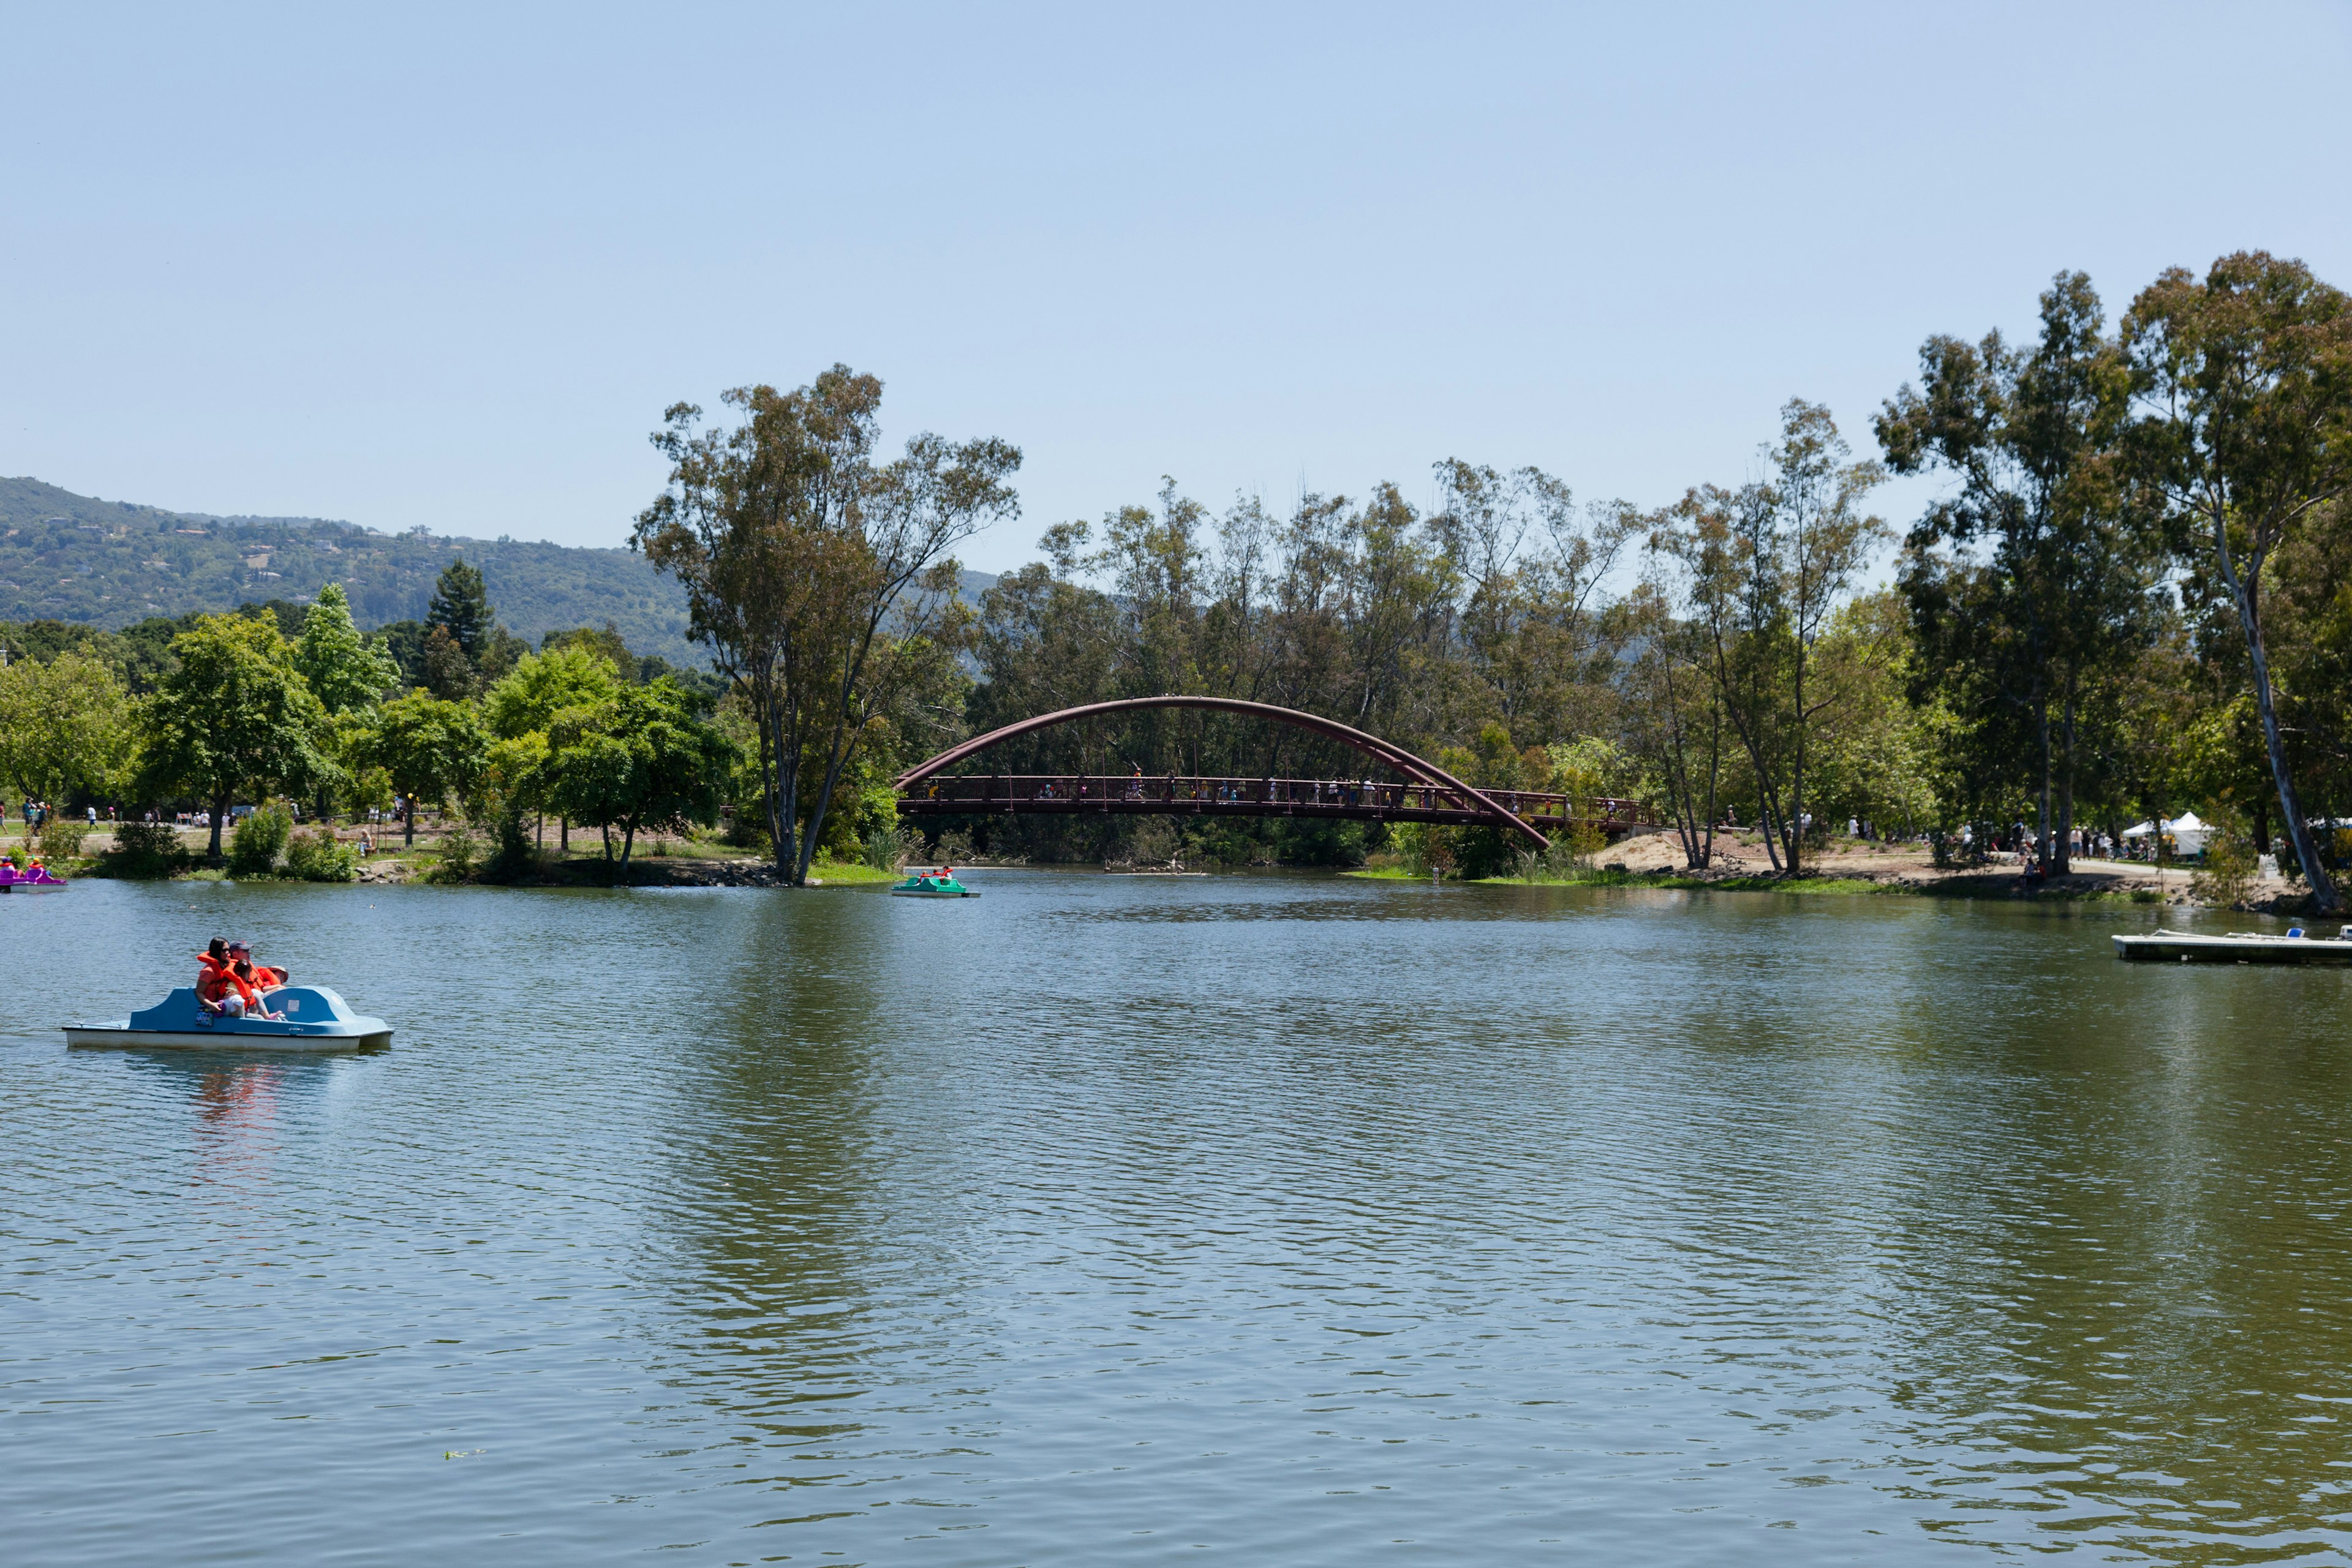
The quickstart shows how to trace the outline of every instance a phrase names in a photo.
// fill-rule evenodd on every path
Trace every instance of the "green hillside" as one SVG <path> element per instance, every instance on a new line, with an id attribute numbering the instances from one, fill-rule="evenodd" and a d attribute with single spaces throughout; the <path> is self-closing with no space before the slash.
<path id="1" fill-rule="evenodd" d="M 306 518 L 220 517 L 88 498 L 29 478 L 0 479 L 0 623 L 53 620 L 113 631 L 151 617 L 217 611 L 275 599 L 306 605 L 329 581 L 341 584 L 362 629 L 424 616 L 438 574 L 459 553 L 483 572 L 489 597 L 503 625 L 536 646 L 548 632 L 614 625 L 631 649 L 689 668 L 707 667 L 707 652 L 687 639 L 688 615 L 683 590 L 631 551 L 445 537 L 420 529 L 389 536 L 344 521 Z M 996 578 L 967 570 L 961 593 L 972 602 Z"/>
<path id="2" fill-rule="evenodd" d="M 504 625 L 536 644 L 546 632 L 614 623 L 631 648 L 686 665 L 702 666 L 705 653 L 686 640 L 687 605 L 678 587 L 629 551 L 447 538 L 419 530 L 386 536 L 347 522 L 305 518 L 215 517 L 84 497 L 31 479 L 0 479 L 0 622 L 55 619 L 112 630 L 151 616 L 230 609 L 241 603 L 278 598 L 305 603 L 330 581 L 341 583 L 362 627 L 423 616 L 437 574 L 459 552 L 483 571 L 490 597 Z"/>

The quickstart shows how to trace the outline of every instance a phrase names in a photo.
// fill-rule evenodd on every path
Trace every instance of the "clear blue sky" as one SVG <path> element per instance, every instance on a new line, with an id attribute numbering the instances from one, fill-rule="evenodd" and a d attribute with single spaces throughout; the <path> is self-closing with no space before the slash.
<path id="1" fill-rule="evenodd" d="M 1028 560 L 1045 525 L 1151 496 L 1164 472 L 1209 502 L 1397 481 L 1425 500 L 1435 458 L 1545 466 L 1586 495 L 1661 503 L 1697 480 L 1740 479 L 1789 395 L 1828 402 L 1858 445 L 1928 332 L 2031 328 L 2035 293 L 2059 268 L 2089 269 L 2115 312 L 2160 268 L 2251 246 L 2294 255 L 2352 286 L 2347 13 L 2342 5 L 2215 6 L 1227 7 L 693 8 L 10 6 L 0 253 L 0 471 L 192 510 L 333 515 L 373 525 L 614 545 L 663 477 L 644 438 L 666 405 L 756 379 L 796 384 L 837 359 L 885 377 L 887 434 L 1002 435 L 1025 448 L 1024 517 L 967 552 L 988 570 Z M 1897 522 L 1916 510 L 1916 486 L 1883 498 Z"/>

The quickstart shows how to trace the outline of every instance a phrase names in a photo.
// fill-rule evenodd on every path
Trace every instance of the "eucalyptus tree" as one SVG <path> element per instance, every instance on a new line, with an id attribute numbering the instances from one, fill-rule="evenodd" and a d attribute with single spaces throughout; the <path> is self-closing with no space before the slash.
<path id="1" fill-rule="evenodd" d="M 1724 705 L 1721 690 L 1708 676 L 1709 634 L 1704 621 L 1675 616 L 1671 588 L 1661 578 L 1655 563 L 1630 601 L 1635 653 L 1627 674 L 1627 728 L 1633 745 L 1662 785 L 1668 812 L 1689 868 L 1705 869 L 1712 864 L 1724 776 Z"/>
<path id="2" fill-rule="evenodd" d="M 1580 509 L 1568 484 L 1533 467 L 1505 472 L 1453 458 L 1435 466 L 1443 503 L 1429 521 L 1466 589 L 1459 614 L 1459 643 L 1505 724 L 1524 731 L 1559 732 L 1593 726 L 1596 694 L 1606 687 L 1623 639 L 1608 634 L 1601 589 L 1630 542 L 1638 539 L 1644 521 L 1630 504 L 1619 501 Z"/>
<path id="3" fill-rule="evenodd" d="M 2279 721 L 2263 607 L 2263 571 L 2274 552 L 2352 492 L 2352 300 L 2316 279 L 2302 262 L 2242 251 L 2216 260 L 2201 281 L 2184 268 L 2170 268 L 2137 298 L 2122 326 L 2139 415 L 2128 430 L 2136 476 L 2179 523 L 2201 535 L 2203 563 L 2219 576 L 2242 632 L 2272 776 L 2286 829 L 2319 910 L 2335 912 L 2343 903 L 2327 873 L 2295 784 Z"/>
<path id="4" fill-rule="evenodd" d="M 898 460 L 875 462 L 881 382 L 838 364 L 789 394 L 765 384 L 734 389 L 724 397 L 743 417 L 731 430 L 699 430 L 700 408 L 673 405 L 652 442 L 672 464 L 667 489 L 638 518 L 632 542 L 687 588 L 692 637 L 711 647 L 718 668 L 744 691 L 754 721 L 766 809 L 780 873 L 804 884 L 833 795 L 852 753 L 913 671 L 929 668 L 924 649 L 942 618 L 955 614 L 953 546 L 1019 508 L 1008 480 L 1021 461 L 1017 448 L 991 437 L 954 445 L 931 433 L 915 436 Z"/>
<path id="5" fill-rule="evenodd" d="M 1712 485 L 1696 487 L 1654 519 L 1648 548 L 1667 569 L 1660 577 L 1691 666 L 1704 674 L 1717 709 L 1730 727 L 1748 760 L 1763 843 L 1774 870 L 1795 868 L 1782 858 L 1788 837 L 1780 781 L 1785 776 L 1790 736 L 1785 689 L 1792 649 L 1772 528 L 1773 502 L 1769 487 L 1753 480 L 1736 490 Z"/>
<path id="6" fill-rule="evenodd" d="M 1802 865 L 1809 739 L 1822 716 L 1846 694 L 1842 686 L 1815 689 L 1815 660 L 1819 644 L 1887 528 L 1861 509 L 1864 496 L 1885 478 L 1877 463 L 1855 462 L 1827 408 L 1793 398 L 1781 407 L 1781 439 L 1762 451 L 1769 476 L 1738 488 L 1698 487 L 1655 521 L 1650 546 L 1679 565 L 1680 613 L 1696 623 L 1706 669 L 1751 765 L 1766 847 L 1775 868 L 1794 874 Z"/>
<path id="7" fill-rule="evenodd" d="M 2049 871 L 2067 871 L 2089 684 L 2147 642 L 2158 563 L 2144 530 L 2134 527 L 2117 484 L 2113 447 L 2125 405 L 2125 368 L 2087 274 L 2060 273 L 2040 299 L 2040 339 L 2031 350 L 2011 345 L 1997 330 L 1973 344 L 1950 336 L 1930 337 L 1920 351 L 1920 386 L 1905 385 L 1882 408 L 1875 429 L 1890 467 L 1898 473 L 1950 472 L 1958 490 L 1932 503 L 1908 533 L 1901 585 L 1909 603 L 1923 687 L 1939 689 L 1958 713 L 1988 701 L 2004 713 L 1981 715 L 1975 731 L 2006 752 L 2013 723 L 2032 761 L 2039 862 Z"/>

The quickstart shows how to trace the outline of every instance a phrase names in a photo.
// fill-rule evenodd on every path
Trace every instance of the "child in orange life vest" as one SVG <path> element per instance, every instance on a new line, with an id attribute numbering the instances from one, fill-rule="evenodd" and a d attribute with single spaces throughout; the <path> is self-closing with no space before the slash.
<path id="1" fill-rule="evenodd" d="M 240 941 L 228 943 L 227 952 L 231 968 L 258 997 L 286 984 L 291 976 L 287 969 L 255 964 L 252 961 L 249 945 Z"/>

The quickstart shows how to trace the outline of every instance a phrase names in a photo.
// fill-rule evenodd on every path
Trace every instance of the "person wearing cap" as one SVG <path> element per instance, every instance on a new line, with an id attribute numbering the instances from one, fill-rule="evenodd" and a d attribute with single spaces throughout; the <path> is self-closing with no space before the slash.
<path id="1" fill-rule="evenodd" d="M 270 991 L 284 986 L 291 976 L 287 970 L 254 964 L 248 943 L 241 940 L 228 943 L 227 951 L 231 967 L 257 998 L 264 996 Z"/>

